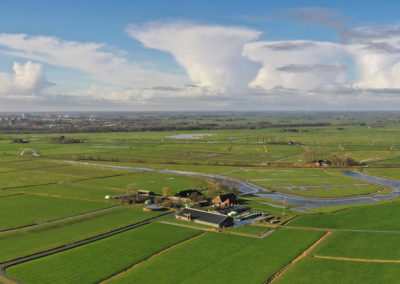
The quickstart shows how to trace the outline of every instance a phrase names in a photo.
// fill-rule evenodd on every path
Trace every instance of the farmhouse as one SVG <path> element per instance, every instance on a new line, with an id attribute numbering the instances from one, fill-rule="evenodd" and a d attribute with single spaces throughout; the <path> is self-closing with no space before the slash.
<path id="1" fill-rule="evenodd" d="M 212 200 L 212 202 L 215 206 L 222 207 L 229 207 L 234 205 L 237 204 L 237 198 L 235 194 L 231 193 L 228 194 L 220 195 L 216 197 Z"/>
<path id="2" fill-rule="evenodd" d="M 227 227 L 233 225 L 233 220 L 231 217 L 224 215 L 221 214 L 208 212 L 196 209 L 186 208 L 176 214 L 176 218 L 188 221 L 207 225 L 215 227 Z"/>

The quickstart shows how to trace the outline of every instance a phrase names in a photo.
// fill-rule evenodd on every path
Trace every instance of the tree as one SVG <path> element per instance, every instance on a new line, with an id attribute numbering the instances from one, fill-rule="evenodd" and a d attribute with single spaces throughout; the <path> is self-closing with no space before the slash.
<path id="1" fill-rule="evenodd" d="M 172 194 L 170 187 L 164 187 L 162 188 L 163 196 L 166 197 L 171 196 Z"/>
<path id="2" fill-rule="evenodd" d="M 172 201 L 168 199 L 164 199 L 166 200 L 163 200 L 162 205 L 163 207 L 170 208 L 172 207 Z"/>

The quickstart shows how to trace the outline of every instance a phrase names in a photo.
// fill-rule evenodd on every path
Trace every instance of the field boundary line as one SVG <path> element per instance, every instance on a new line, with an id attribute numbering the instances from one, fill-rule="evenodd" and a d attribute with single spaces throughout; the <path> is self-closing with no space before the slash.
<path id="1" fill-rule="evenodd" d="M 145 262 L 149 261 L 154 258 L 164 253 L 181 245 L 188 242 L 200 237 L 204 235 L 207 232 L 203 232 L 199 234 L 183 241 L 168 247 L 144 259 L 138 262 L 132 266 L 108 278 L 99 282 L 99 284 L 102 284 L 112 280 L 134 269 L 138 266 Z"/>
<path id="2" fill-rule="evenodd" d="M 87 201 L 91 202 L 107 204 L 107 201 L 103 200 L 97 200 L 85 198 L 71 197 L 64 196 L 55 194 L 40 193 L 34 192 L 26 192 L 25 190 L 24 194 L 28 195 L 32 195 L 48 197 L 56 198 L 61 199 L 72 200 Z"/>
<path id="3" fill-rule="evenodd" d="M 315 230 L 326 231 L 345 232 L 356 232 L 375 233 L 389 233 L 400 234 L 400 231 L 379 230 L 357 229 L 350 229 L 332 228 L 328 228 L 308 227 L 304 227 L 292 226 L 288 225 L 290 226 L 281 226 L 284 228 L 302 230 L 310 230 L 314 229 Z"/>
<path id="4" fill-rule="evenodd" d="M 170 225 L 181 227 L 193 229 L 202 230 L 200 231 L 216 232 L 214 228 L 205 228 L 192 226 L 184 224 L 175 223 L 173 222 L 163 221 L 159 221 L 159 223 Z"/>
<path id="5" fill-rule="evenodd" d="M 49 172 L 41 170 L 38 170 L 41 168 L 37 169 L 29 170 L 32 172 L 48 174 L 51 174 L 64 176 L 76 178 L 82 179 L 86 179 L 87 177 L 75 175 L 64 173 L 59 173 Z"/>
<path id="6" fill-rule="evenodd" d="M 332 232 L 333 231 L 328 231 L 321 237 L 303 252 L 280 270 L 266 281 L 265 284 L 270 283 L 277 279 L 279 277 L 291 267 L 301 259 L 308 255 L 311 251 L 328 237 Z"/>
<path id="7" fill-rule="evenodd" d="M 17 193 L 13 194 L 5 195 L 0 196 L 0 198 L 12 197 L 13 196 L 25 195 L 27 193 L 23 192 L 20 192 L 22 193 Z"/>
<path id="8" fill-rule="evenodd" d="M 73 219 L 80 217 L 91 215 L 102 212 L 110 210 L 121 207 L 123 205 L 115 205 L 113 206 L 104 208 L 93 211 L 83 213 L 76 215 L 66 217 L 58 219 L 33 224 L 15 228 L 4 230 L 0 230 L 0 234 L 17 231 L 25 229 L 44 225 L 56 223 Z"/>
<path id="9" fill-rule="evenodd" d="M 168 212 L 163 214 L 126 226 L 107 232 L 87 238 L 83 240 L 78 241 L 68 244 L 64 245 L 54 248 L 31 254 L 31 255 L 20 257 L 15 259 L 0 263 L 0 277 L 3 277 L 15 283 L 21 283 L 13 278 L 5 272 L 6 268 L 36 259 L 44 257 L 64 251 L 68 250 L 84 245 L 109 237 L 113 236 L 120 233 L 148 224 L 157 219 L 172 213 Z"/>
<path id="10" fill-rule="evenodd" d="M 396 260 L 378 259 L 370 259 L 354 258 L 342 257 L 324 256 L 318 255 L 314 255 L 311 257 L 325 259 L 337 260 L 348 261 L 362 262 L 366 262 L 385 263 L 400 263 L 400 260 Z"/>
<path id="11" fill-rule="evenodd" d="M 251 238 L 261 239 L 266 237 L 272 233 L 276 231 L 273 229 L 268 230 L 259 235 L 254 235 L 242 233 L 235 232 L 219 231 L 215 228 L 216 229 L 210 228 L 204 228 L 192 226 L 188 225 L 165 221 L 159 221 L 159 222 L 164 224 L 187 228 L 200 230 L 206 232 L 220 233 L 221 234 L 232 235 Z M 269 228 L 270 227 L 264 226 L 258 226 L 261 227 Z"/>

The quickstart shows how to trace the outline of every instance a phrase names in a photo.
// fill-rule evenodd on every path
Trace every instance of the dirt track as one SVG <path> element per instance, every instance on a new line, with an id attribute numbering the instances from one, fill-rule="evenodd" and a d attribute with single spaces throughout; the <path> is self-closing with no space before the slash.
<path id="1" fill-rule="evenodd" d="M 351 261 L 362 262 L 366 262 L 385 263 L 400 263 L 400 260 L 394 260 L 376 259 L 367 259 L 353 258 L 341 257 L 323 256 L 317 255 L 313 255 L 314 258 L 328 259 L 346 261 Z"/>

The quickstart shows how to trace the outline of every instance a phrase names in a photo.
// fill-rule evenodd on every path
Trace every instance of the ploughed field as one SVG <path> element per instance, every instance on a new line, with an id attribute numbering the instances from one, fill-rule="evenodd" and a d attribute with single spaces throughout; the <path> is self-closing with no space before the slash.
<path id="1" fill-rule="evenodd" d="M 123 195 L 134 189 L 149 190 L 162 195 L 164 187 L 169 187 L 172 194 L 188 189 L 204 190 L 212 186 L 214 181 L 176 174 L 112 168 L 92 167 L 89 163 L 184 171 L 222 175 L 250 182 L 262 188 L 266 192 L 278 192 L 312 198 L 337 198 L 389 193 L 394 189 L 343 175 L 342 170 L 362 171 L 366 174 L 400 181 L 400 148 L 398 144 L 400 128 L 394 125 L 374 128 L 347 126 L 340 130 L 336 127 L 301 127 L 301 131 L 289 131 L 281 128 L 229 130 L 119 133 L 27 134 L 0 134 L 0 265 L 16 259 L 68 245 L 150 219 L 150 223 L 76 247 L 18 264 L 7 266 L 5 273 L 24 283 L 94 283 L 105 280 L 118 283 L 216 283 L 263 283 L 268 280 L 278 283 L 355 283 L 395 283 L 400 278 L 400 203 L 397 199 L 367 204 L 315 209 L 305 213 L 279 207 L 286 204 L 255 196 L 242 196 L 243 202 L 254 210 L 293 220 L 278 228 L 264 223 L 210 232 L 210 227 L 192 225 L 169 216 L 155 220 L 151 219 L 168 212 L 144 212 L 142 205 L 122 205 L 115 199 L 105 200 L 106 195 Z M 327 157 L 352 158 L 361 165 L 350 167 L 320 167 L 310 162 L 310 157 Z M 83 141 L 83 143 L 59 144 L 52 139 L 62 135 Z M 30 139 L 28 144 L 14 143 L 15 139 Z M 81 161 L 89 164 L 73 164 L 65 161 Z"/>

